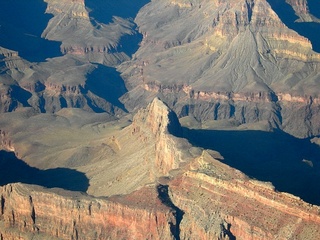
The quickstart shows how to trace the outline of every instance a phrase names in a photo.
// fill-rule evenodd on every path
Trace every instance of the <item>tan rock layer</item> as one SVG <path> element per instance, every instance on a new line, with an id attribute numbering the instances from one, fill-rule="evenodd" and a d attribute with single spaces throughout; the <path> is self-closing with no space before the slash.
<path id="1" fill-rule="evenodd" d="M 169 129 L 172 124 L 172 130 L 181 130 L 179 122 L 176 115 L 162 102 L 157 98 L 155 98 L 152 103 L 150 103 L 146 109 L 142 109 L 135 115 L 132 126 L 131 126 L 133 134 L 142 134 L 141 139 L 144 143 L 146 138 L 148 142 L 152 141 L 154 142 L 155 156 L 155 165 L 158 172 L 167 176 L 171 170 L 178 168 L 180 163 L 185 161 L 184 157 L 182 153 L 183 150 L 178 147 L 177 141 L 177 137 L 173 136 L 171 131 L 170 135 Z M 185 140 L 180 139 L 180 143 L 186 145 L 184 146 L 190 147 Z M 151 135 L 147 132 L 151 131 Z M 150 140 L 150 136 L 152 137 Z"/>
<path id="2" fill-rule="evenodd" d="M 206 167 L 199 165 L 192 170 L 173 180 L 170 184 L 173 203 L 185 212 L 181 225 L 181 234 L 184 238 L 191 239 L 212 239 L 221 235 L 221 227 L 224 227 L 225 236 L 230 235 L 236 236 L 236 239 L 316 239 L 320 238 L 320 208 L 304 202 L 298 198 L 290 194 L 276 192 L 272 186 L 268 184 L 248 179 L 237 171 L 217 161 L 215 162 L 206 155 L 200 158 L 206 158 L 207 163 Z"/>
<path id="3" fill-rule="evenodd" d="M 208 101 L 212 100 L 227 101 L 231 100 L 232 101 L 260 102 L 272 102 L 281 101 L 295 103 L 301 103 L 308 104 L 313 103 L 320 104 L 320 98 L 312 96 L 302 96 L 279 92 L 280 93 L 264 92 L 245 92 L 243 93 L 225 92 L 197 91 L 192 88 L 192 86 L 184 85 L 175 85 L 171 86 L 158 84 L 154 82 L 149 83 L 145 83 L 144 88 L 148 91 L 165 94 L 169 93 L 173 93 L 177 94 L 181 91 L 187 94 L 191 99 Z"/>

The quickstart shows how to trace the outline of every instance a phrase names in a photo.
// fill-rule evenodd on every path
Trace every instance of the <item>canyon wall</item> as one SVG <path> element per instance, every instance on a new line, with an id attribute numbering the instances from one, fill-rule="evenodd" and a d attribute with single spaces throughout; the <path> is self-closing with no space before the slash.
<path id="1" fill-rule="evenodd" d="M 66 0 L 62 1 L 48 0 L 44 2 L 48 4 L 46 12 L 55 15 L 49 22 L 48 25 L 42 34 L 42 37 L 51 40 L 62 42 L 60 49 L 63 54 L 70 54 L 83 56 L 90 61 L 110 66 L 114 66 L 130 58 L 125 52 L 118 51 L 121 47 L 120 39 L 125 35 L 135 35 L 134 24 L 128 20 L 115 16 L 114 17 L 111 23 L 98 22 L 97 20 L 93 20 L 85 5 L 85 1 L 74 1 Z"/>
<path id="2" fill-rule="evenodd" d="M 83 162 L 78 162 L 80 167 L 72 166 L 88 176 L 90 186 L 86 192 L 96 197 L 84 193 L 67 191 L 56 188 L 49 189 L 38 186 L 19 183 L 5 185 L 0 188 L 0 235 L 2 239 L 117 239 L 121 238 L 128 239 L 263 239 L 312 239 L 320 237 L 320 207 L 304 202 L 300 198 L 284 192 L 278 192 L 271 183 L 251 179 L 238 170 L 230 167 L 223 163 L 223 158 L 219 153 L 193 146 L 179 136 L 182 130 L 177 117 L 163 102 L 156 98 L 144 109 L 140 109 L 134 117 L 132 123 L 125 127 L 113 128 L 111 133 L 107 134 L 111 129 L 104 131 L 108 126 L 106 122 L 97 124 L 97 119 L 84 131 L 85 127 L 79 121 L 82 131 L 76 129 L 71 122 L 70 112 L 66 112 L 64 118 L 62 111 L 60 121 L 65 122 L 70 132 L 67 135 L 63 124 L 58 124 L 60 131 L 51 126 L 51 130 L 57 135 L 57 139 L 50 135 L 52 146 L 44 144 L 33 157 L 34 163 L 42 161 L 42 166 L 49 166 L 43 159 L 53 150 L 56 161 L 64 155 L 57 150 L 63 145 L 63 149 L 73 149 L 77 152 L 85 140 L 87 149 L 93 149 L 83 153 L 91 156 Z M 29 152 L 23 152 L 22 138 L 31 145 L 35 145 L 33 141 L 42 139 L 39 133 L 34 136 L 26 131 L 25 135 L 1 130 L 1 147 L 17 151 L 24 156 L 28 156 Z M 36 121 L 16 118 L 15 128 L 20 130 L 19 121 L 25 124 L 34 123 L 29 129 L 37 129 L 47 137 L 46 131 L 42 129 L 39 115 Z M 76 160 L 83 159 L 80 150 Z M 58 166 L 64 166 L 65 162 L 60 162 Z"/>
<path id="3" fill-rule="evenodd" d="M 46 12 L 40 13 L 41 9 L 36 9 L 37 14 L 44 15 L 49 14 L 53 16 L 50 20 L 40 36 L 28 34 L 30 26 L 14 27 L 9 19 L 4 19 L 4 25 L 13 28 L 8 32 L 21 33 L 29 37 L 21 39 L 21 44 L 11 45 L 23 52 L 23 44 L 41 45 L 28 39 L 31 35 L 40 39 L 44 38 L 51 41 L 42 40 L 46 43 L 38 47 L 49 49 L 41 49 L 42 54 L 39 62 L 28 62 L 22 58 L 18 51 L 13 51 L 0 47 L 1 71 L 1 93 L 0 112 L 9 112 L 24 107 L 32 107 L 40 113 L 49 112 L 56 112 L 63 108 L 81 108 L 96 112 L 108 112 L 115 115 L 121 115 L 126 111 L 118 99 L 127 90 L 118 73 L 112 68 L 124 61 L 129 60 L 141 39 L 135 28 L 135 24 L 130 17 L 124 18 L 117 16 L 114 9 L 108 9 L 108 5 L 99 2 L 97 7 L 101 7 L 100 11 L 112 16 L 111 22 L 101 22 L 90 15 L 92 10 L 87 9 L 84 1 L 74 1 L 68 0 L 62 1 L 48 0 Z M 50 48 L 60 43 L 61 56 L 49 58 Z M 23 56 L 29 58 L 28 54 L 37 55 L 32 47 L 27 46 Z M 34 28 L 40 28 L 46 22 L 42 22 Z M 32 13 L 26 12 L 26 16 Z M 26 21 L 26 25 L 31 24 Z M 48 56 L 44 55 L 48 52 Z"/>
<path id="4" fill-rule="evenodd" d="M 143 238 L 156 239 L 172 239 L 172 235 L 170 229 L 170 224 L 175 222 L 174 210 L 162 204 L 157 197 L 157 193 L 155 189 L 147 188 L 141 190 L 128 196 L 108 198 L 94 198 L 78 192 L 69 192 L 59 189 L 49 191 L 38 186 L 21 184 L 11 184 L 0 188 L 1 204 L 0 221 L 1 219 L 0 232 L 1 239 L 94 239 L 139 239 Z"/>
<path id="5" fill-rule="evenodd" d="M 119 115 L 123 114 L 125 110 L 117 99 L 120 95 L 126 91 L 124 84 L 119 79 L 115 73 L 111 74 L 109 68 L 105 66 L 97 66 L 72 56 L 65 56 L 58 58 L 54 58 L 42 63 L 31 63 L 21 58 L 18 53 L 4 48 L 0 48 L 1 66 L 2 71 L 1 75 L 0 94 L 0 112 L 9 112 L 26 107 L 31 107 L 40 113 L 50 112 L 53 113 L 58 111 L 63 108 L 81 108 L 93 112 L 107 112 L 115 115 Z M 104 92 L 99 89 L 106 88 Z"/>
<path id="6" fill-rule="evenodd" d="M 319 223 L 320 219 L 319 211 L 319 207 L 304 202 L 295 196 L 285 193 L 276 192 L 274 188 L 271 184 L 250 179 L 237 170 L 231 168 L 216 160 L 214 160 L 208 152 L 203 152 L 202 156 L 190 164 L 190 169 L 179 176 L 169 183 L 170 194 L 172 202 L 179 208 L 185 211 L 180 225 L 181 233 L 181 239 L 299 239 L 315 239 L 319 237 L 320 233 Z"/>
<path id="7" fill-rule="evenodd" d="M 132 125 L 130 127 L 133 135 L 140 134 L 146 138 L 147 138 L 146 142 L 151 140 L 154 145 L 154 161 L 157 171 L 161 173 L 161 175 L 168 175 L 170 170 L 178 168 L 180 163 L 186 160 L 188 157 L 181 148 L 183 146 L 187 149 L 191 147 L 184 139 L 179 139 L 182 133 L 180 124 L 176 114 L 169 109 L 164 103 L 157 98 L 155 98 L 145 109 L 141 109 L 134 117 Z M 147 137 L 152 135 L 151 139 Z"/>
<path id="8" fill-rule="evenodd" d="M 138 13 L 136 21 L 143 36 L 142 43 L 133 60 L 123 63 L 119 68 L 129 90 L 121 99 L 129 111 L 133 111 L 146 104 L 150 98 L 157 96 L 167 103 L 181 117 L 190 115 L 201 121 L 225 119 L 234 119 L 240 124 L 262 122 L 267 121 L 272 128 L 279 128 L 298 137 L 305 137 L 319 134 L 318 116 L 319 90 L 318 85 L 320 62 L 320 55 L 313 50 L 311 41 L 285 25 L 277 14 L 271 7 L 268 1 L 262 0 L 253 1 L 222 1 L 218 2 L 206 1 L 194 1 L 187 5 L 185 1 L 155 1 L 150 3 Z M 298 116 L 299 121 L 291 121 Z"/>

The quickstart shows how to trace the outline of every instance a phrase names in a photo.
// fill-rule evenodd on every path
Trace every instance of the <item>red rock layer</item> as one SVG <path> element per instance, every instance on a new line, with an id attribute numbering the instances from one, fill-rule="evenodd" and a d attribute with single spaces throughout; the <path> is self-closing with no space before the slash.
<path id="1" fill-rule="evenodd" d="M 155 188 L 144 188 L 127 196 L 121 197 L 114 197 L 110 199 L 101 198 L 97 199 L 80 193 L 63 191 L 57 189 L 51 192 L 40 187 L 21 184 L 11 184 L 0 188 L 0 198 L 1 202 L 0 215 L 0 233 L 1 239 L 28 239 L 34 237 L 44 236 L 44 238 L 55 237 L 58 239 L 172 239 L 169 222 L 170 223 L 175 221 L 174 212 L 169 208 L 163 205 L 157 197 L 157 193 Z"/>

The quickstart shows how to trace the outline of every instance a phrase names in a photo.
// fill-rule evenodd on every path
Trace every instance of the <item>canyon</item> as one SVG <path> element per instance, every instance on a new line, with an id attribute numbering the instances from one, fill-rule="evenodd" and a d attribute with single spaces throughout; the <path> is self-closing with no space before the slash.
<path id="1" fill-rule="evenodd" d="M 277 237 L 281 239 L 310 239 L 319 237 L 320 231 L 320 207 L 303 201 L 292 194 L 277 191 L 271 183 L 251 179 L 240 171 L 226 165 L 221 155 L 217 152 L 193 146 L 184 139 L 176 136 L 182 131 L 176 115 L 167 108 L 159 99 L 155 99 L 147 108 L 139 111 L 134 117 L 132 123 L 123 128 L 114 130 L 112 138 L 104 148 L 111 147 L 121 158 L 117 160 L 117 166 L 112 166 L 115 156 L 106 155 L 102 161 L 90 164 L 86 163 L 88 168 L 74 165 L 73 169 L 84 173 L 89 179 L 88 195 L 83 192 L 67 191 L 60 188 L 48 188 L 22 183 L 7 184 L 0 188 L 1 201 L 0 230 L 2 239 L 117 239 L 121 238 L 130 239 L 148 238 L 153 239 L 236 239 L 273 239 Z M 126 153 L 127 160 L 118 148 L 129 147 L 128 142 L 142 146 L 140 155 Z M 19 148 L 19 140 L 12 134 L 10 146 L 28 159 L 28 153 Z M 51 139 L 52 146 L 45 146 L 48 153 L 51 148 L 60 148 Z M 140 179 L 129 175 L 142 169 Z M 56 159 L 63 156 L 63 152 L 56 152 Z M 10 134 L 2 132 L 2 138 L 9 138 Z M 107 180 L 112 174 L 113 183 L 109 185 Z M 175 129 L 174 135 L 170 134 L 170 129 Z M 104 178 L 100 175 L 97 171 L 103 172 Z M 74 181 L 65 177 L 64 181 Z M 68 165 L 60 162 L 59 166 Z M 136 162 L 130 166 L 131 160 Z M 148 176 L 142 175 L 148 172 Z"/>
<path id="2" fill-rule="evenodd" d="M 319 15 L 316 10 L 317 5 L 305 0 L 209 0 L 154 0 L 134 1 L 120 0 L 116 2 L 100 0 L 33 0 L 29 2 L 17 1 L 0 3 L 0 240 L 13 239 L 268 239 L 320 239 L 320 164 L 319 136 L 320 132 L 319 84 L 320 74 Z"/>
<path id="3" fill-rule="evenodd" d="M 312 41 L 287 27 L 279 16 L 286 15 L 281 12 L 275 12 L 272 7 L 276 7 L 273 1 L 194 1 L 188 5 L 182 5 L 187 1 L 154 1 L 149 4 L 138 13 L 136 20 L 140 30 L 144 36 L 140 47 L 131 61 L 123 63 L 119 68 L 128 88 L 128 92 L 121 98 L 127 109 L 132 111 L 144 105 L 143 100 L 148 99 L 152 96 L 158 96 L 170 106 L 177 113 L 179 117 L 192 116 L 201 122 L 208 120 L 234 119 L 240 124 L 268 121 L 273 128 L 278 128 L 295 136 L 303 138 L 318 134 L 317 117 L 318 105 L 311 100 L 318 98 L 318 91 L 317 82 L 319 78 L 319 68 L 320 54 L 316 51 L 318 44 L 316 40 Z M 295 1 L 289 2 L 295 7 L 299 4 Z M 283 1 L 284 6 L 291 7 Z M 298 115 L 305 119 L 300 121 Z M 202 19 L 201 24 L 196 19 Z"/>

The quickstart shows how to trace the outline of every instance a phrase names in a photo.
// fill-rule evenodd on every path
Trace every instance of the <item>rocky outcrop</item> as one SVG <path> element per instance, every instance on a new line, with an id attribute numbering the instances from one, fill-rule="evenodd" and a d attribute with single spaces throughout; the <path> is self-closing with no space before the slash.
<path id="1" fill-rule="evenodd" d="M 294 10 L 296 14 L 299 18 L 298 21 L 305 22 L 310 22 L 314 21 L 316 22 L 320 22 L 320 20 L 318 19 L 309 12 L 308 2 L 305 0 L 287 0 L 286 2 L 291 5 Z"/>
<path id="2" fill-rule="evenodd" d="M 19 238 L 26 239 L 105 239 L 139 239 L 143 238 L 158 239 L 172 239 L 169 223 L 175 222 L 175 211 L 164 205 L 159 201 L 156 188 L 144 188 L 127 196 L 122 196 L 109 198 L 94 198 L 78 192 L 70 192 L 57 189 L 51 191 L 34 185 L 15 184 L 11 184 L 0 188 L 0 199 L 1 203 L 0 220 L 0 234 L 3 239 L 15 239 Z"/>
<path id="3" fill-rule="evenodd" d="M 178 138 L 181 128 L 176 115 L 162 102 L 156 97 L 145 109 L 140 109 L 133 118 L 132 123 L 124 127 L 117 121 L 108 123 L 103 121 L 105 116 L 89 118 L 90 114 L 78 111 L 60 111 L 55 115 L 44 114 L 28 117 L 26 112 L 7 113 L 7 118 L 0 117 L 1 126 L 8 129 L 15 119 L 11 132 L 1 130 L 2 144 L 8 144 L 9 139 L 15 151 L 29 163 L 40 168 L 54 167 L 54 164 L 75 169 L 85 174 L 89 181 L 88 195 L 83 193 L 66 191 L 59 189 L 45 189 L 41 187 L 22 184 L 9 184 L 0 188 L 0 232 L 2 238 L 47 239 L 145 239 L 264 239 L 311 239 L 320 237 L 320 207 L 304 202 L 300 198 L 284 192 L 279 192 L 269 183 L 251 179 L 239 171 L 224 164 L 222 156 L 216 152 L 191 146 L 185 139 Z M 317 171 L 316 161 L 313 169 L 307 172 Z M 303 167 L 305 163 L 299 163 L 297 167 Z M 24 125 L 24 132 L 19 131 Z M 313 164 L 310 160 L 308 168 Z M 47 128 L 49 122 L 51 127 Z"/>
<path id="4" fill-rule="evenodd" d="M 4 130 L 1 130 L 0 128 L 0 149 L 3 149 L 7 151 L 13 151 L 14 153 L 14 149 L 15 150 L 11 139 L 8 133 Z"/>
<path id="5" fill-rule="evenodd" d="M 129 89 L 128 93 L 123 96 L 122 100 L 128 109 L 132 111 L 146 104 L 144 99 L 148 99 L 157 96 L 167 103 L 181 117 L 189 114 L 202 121 L 220 119 L 234 119 L 240 123 L 253 123 L 261 121 L 269 121 L 271 126 L 282 129 L 298 137 L 305 137 L 318 134 L 317 126 L 309 127 L 307 123 L 303 123 L 303 129 L 297 130 L 300 124 L 289 128 L 287 124 L 294 116 L 300 115 L 300 122 L 307 122 L 308 114 L 297 113 L 308 107 L 309 98 L 319 99 L 319 89 L 316 84 L 319 77 L 320 55 L 312 50 L 312 45 L 309 39 L 288 28 L 270 6 L 268 1 L 260 0 L 254 1 L 222 1 L 218 2 L 206 1 L 194 1 L 190 4 L 185 1 L 173 1 L 152 2 L 140 11 L 136 19 L 139 28 L 144 37 L 135 59 L 130 62 L 126 62 L 119 67 Z M 304 99 L 302 104 L 289 116 L 290 109 L 296 108 L 296 99 Z M 316 109 L 318 105 L 315 100 L 311 108 Z M 317 118 L 314 113 L 312 117 L 316 123 Z M 290 100 L 283 96 L 291 96 Z M 202 19 L 201 24 L 197 19 Z"/>
<path id="6" fill-rule="evenodd" d="M 188 151 L 192 147 L 186 140 L 181 138 L 181 128 L 177 116 L 162 102 L 158 99 L 154 99 L 146 109 L 142 109 L 134 116 L 132 123 L 121 120 L 116 120 L 107 113 L 95 114 L 82 110 L 65 108 L 53 114 L 48 113 L 39 115 L 26 108 L 0 117 L 1 130 L 5 132 L 0 147 L 5 150 L 14 150 L 17 156 L 31 166 L 42 170 L 50 168 L 72 168 L 85 173 L 89 180 L 88 193 L 95 196 L 100 196 L 120 194 L 127 194 L 138 189 L 147 184 L 156 182 L 160 176 L 169 176 L 171 171 L 177 169 L 191 159 L 193 155 Z M 124 124 L 120 128 L 118 124 Z"/>
<path id="7" fill-rule="evenodd" d="M 70 54 L 83 56 L 90 61 L 103 64 L 110 66 L 114 66 L 124 61 L 129 59 L 128 53 L 121 51 L 121 38 L 126 35 L 137 35 L 134 29 L 135 25 L 131 21 L 115 16 L 111 23 L 101 23 L 89 16 L 89 12 L 85 5 L 85 1 L 73 1 L 67 0 L 61 1 L 51 0 L 47 0 L 47 4 L 48 4 L 46 12 L 55 15 L 49 22 L 47 27 L 43 32 L 42 37 L 53 40 L 62 42 L 61 51 L 64 54 Z"/>
<path id="8" fill-rule="evenodd" d="M 190 165 L 190 170 L 177 177 L 169 184 L 170 194 L 172 200 L 174 204 L 184 211 L 184 215 L 180 225 L 181 233 L 181 239 L 273 239 L 289 239 L 293 238 L 302 239 L 307 239 L 318 238 L 320 234 L 320 227 L 319 207 L 308 204 L 296 197 L 289 194 L 276 192 L 271 184 L 257 181 L 249 179 L 240 172 L 227 166 L 216 160 L 214 160 L 208 152 L 203 152 L 202 156 Z"/>
<path id="9" fill-rule="evenodd" d="M 164 103 L 157 98 L 155 98 L 145 109 L 141 110 L 136 114 L 130 127 L 133 135 L 140 135 L 141 139 L 146 142 L 151 141 L 154 145 L 154 152 L 155 156 L 154 161 L 157 171 L 163 175 L 168 175 L 171 170 L 178 168 L 180 164 L 186 160 L 182 150 L 178 144 L 179 142 L 189 148 L 188 143 L 184 142 L 185 140 L 177 138 L 182 134 L 180 124 L 176 114 L 169 109 Z"/>
<path id="10" fill-rule="evenodd" d="M 117 78 L 115 74 L 108 76 L 107 67 L 94 65 L 71 55 L 53 59 L 49 59 L 45 62 L 41 63 L 30 63 L 22 59 L 17 52 L 2 48 L 0 50 L 2 72 L 0 75 L 1 80 L 0 89 L 0 112 L 10 112 L 25 107 L 31 107 L 40 113 L 49 112 L 53 113 L 58 111 L 63 108 L 82 108 L 92 112 L 107 112 L 116 115 L 122 115 L 125 110 L 117 99 L 118 95 L 126 91 L 123 83 Z M 103 91 L 99 88 L 110 88 Z M 109 97 L 110 92 L 113 94 Z M 99 74 L 94 73 L 99 71 Z"/>

